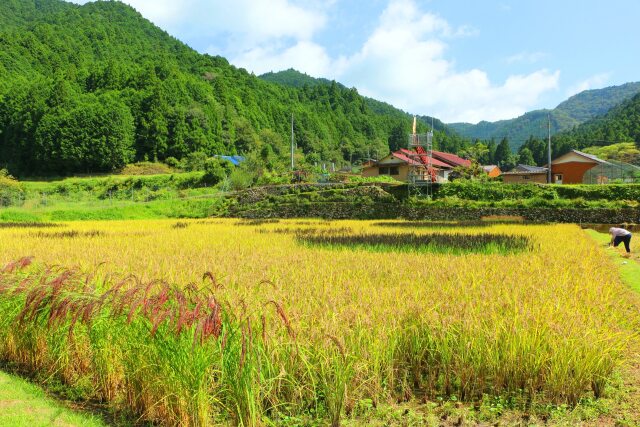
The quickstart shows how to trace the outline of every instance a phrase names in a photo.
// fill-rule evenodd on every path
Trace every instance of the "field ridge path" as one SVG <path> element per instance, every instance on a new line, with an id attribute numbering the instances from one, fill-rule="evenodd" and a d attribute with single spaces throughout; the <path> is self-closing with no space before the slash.
<path id="1" fill-rule="evenodd" d="M 611 422 L 605 422 L 600 425 L 629 426 L 636 426 L 640 425 L 640 343 L 637 343 L 636 348 L 631 349 L 630 363 L 623 370 L 623 387 L 621 391 L 624 396 L 623 402 L 621 402 L 614 407 Z M 634 291 L 640 294 L 640 253 L 637 249 L 633 252 L 633 246 L 630 258 L 624 258 L 619 251 L 614 248 L 602 250 L 611 260 L 617 267 L 620 273 L 621 280 Z M 609 241 L 609 235 L 590 229 L 586 229 L 586 234 L 599 244 L 605 246 Z"/>
<path id="2" fill-rule="evenodd" d="M 73 410 L 57 399 L 48 396 L 42 388 L 22 378 L 0 371 L 0 425 L 4 427 L 37 427 L 42 426 L 87 427 L 102 427 L 106 425 L 98 415 Z"/>

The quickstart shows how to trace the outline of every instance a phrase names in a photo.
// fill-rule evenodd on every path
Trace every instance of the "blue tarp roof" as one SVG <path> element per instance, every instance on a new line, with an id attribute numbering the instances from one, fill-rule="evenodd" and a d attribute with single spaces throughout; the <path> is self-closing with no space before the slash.
<path id="1" fill-rule="evenodd" d="M 232 156 L 220 155 L 215 156 L 215 157 L 227 160 L 231 162 L 234 166 L 238 166 L 241 162 L 245 161 L 245 157 L 236 155 Z"/>

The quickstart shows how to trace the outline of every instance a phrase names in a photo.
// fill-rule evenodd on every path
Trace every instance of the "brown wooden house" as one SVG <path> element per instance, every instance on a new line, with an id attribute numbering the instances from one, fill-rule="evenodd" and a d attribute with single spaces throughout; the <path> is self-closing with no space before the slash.
<path id="1" fill-rule="evenodd" d="M 401 149 L 390 154 L 377 162 L 368 162 L 364 165 L 362 173 L 363 177 L 372 177 L 376 176 L 387 175 L 399 181 L 407 182 L 410 169 L 421 171 L 423 174 L 422 180 L 427 180 L 427 171 L 423 164 L 418 161 L 416 153 L 406 149 Z M 440 153 L 435 151 L 430 162 L 436 174 L 437 182 L 447 182 L 449 174 L 455 166 L 436 157 L 436 153 Z M 441 153 L 448 155 L 450 153 Z"/>
<path id="2" fill-rule="evenodd" d="M 599 165 L 607 165 L 609 163 L 593 155 L 576 150 L 573 150 L 557 158 L 551 162 L 552 182 L 556 184 L 580 184 L 584 183 L 584 176 L 587 171 Z"/>

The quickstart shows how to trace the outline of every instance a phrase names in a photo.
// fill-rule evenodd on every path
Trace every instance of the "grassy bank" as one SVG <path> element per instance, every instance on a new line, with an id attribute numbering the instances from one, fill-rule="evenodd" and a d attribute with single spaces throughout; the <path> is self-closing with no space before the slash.
<path id="1" fill-rule="evenodd" d="M 185 199 L 159 200 L 147 202 L 108 201 L 65 202 L 30 208 L 19 207 L 0 209 L 0 221 L 32 222 L 55 221 L 102 220 L 123 220 L 177 218 L 203 218 L 211 216 L 216 216 L 224 204 L 224 199 L 216 194 L 211 194 L 210 196 L 197 198 Z"/>
<path id="2" fill-rule="evenodd" d="M 19 183 L 20 191 L 12 193 L 11 197 L 3 198 L 3 206 L 0 210 L 0 221 L 60 221 L 93 220 L 154 219 L 163 218 L 200 218 L 216 215 L 224 202 L 221 193 L 217 188 L 208 186 L 200 172 L 174 174 L 138 176 L 128 176 L 116 175 L 100 177 L 55 179 L 43 181 L 27 181 Z"/>
<path id="3" fill-rule="evenodd" d="M 15 376 L 0 372 L 0 425 L 4 427 L 72 426 L 83 427 L 99 427 L 107 425 L 97 416 L 86 413 L 75 412 L 52 399 L 47 396 L 41 388 Z"/>

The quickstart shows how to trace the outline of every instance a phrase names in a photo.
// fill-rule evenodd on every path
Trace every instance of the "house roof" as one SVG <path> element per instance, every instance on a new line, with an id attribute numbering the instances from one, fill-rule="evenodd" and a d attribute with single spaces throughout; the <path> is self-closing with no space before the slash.
<path id="1" fill-rule="evenodd" d="M 576 150 L 572 150 L 573 153 L 577 154 L 590 159 L 598 163 L 603 164 L 609 164 L 608 162 L 601 159 L 594 155 L 583 152 Z"/>
<path id="2" fill-rule="evenodd" d="M 471 161 L 462 158 L 454 154 L 433 150 L 433 157 L 438 158 L 438 159 L 447 163 L 455 167 L 458 166 L 468 167 L 471 166 Z"/>
<path id="3" fill-rule="evenodd" d="M 595 163 L 605 165 L 611 165 L 611 163 L 601 159 L 594 155 L 590 154 L 577 150 L 574 149 L 562 155 L 557 157 L 552 161 L 552 165 L 555 164 L 559 160 L 571 154 L 574 154 L 582 157 L 594 162 Z"/>
<path id="4" fill-rule="evenodd" d="M 403 148 L 392 153 L 393 156 L 413 166 L 422 166 L 423 164 L 415 158 L 418 156 L 416 152 Z M 453 167 L 449 164 L 432 157 L 431 162 L 433 167 L 445 168 L 449 168 Z"/>
<path id="5" fill-rule="evenodd" d="M 515 171 L 521 172 L 538 173 L 547 172 L 547 167 L 543 167 L 533 166 L 529 165 L 520 164 L 516 166 Z"/>
<path id="6" fill-rule="evenodd" d="M 519 164 L 513 170 L 508 172 L 504 172 L 503 175 L 507 174 L 508 175 L 522 175 L 541 174 L 545 174 L 548 172 L 548 168 L 543 167 Z"/>
<path id="7" fill-rule="evenodd" d="M 500 168 L 496 165 L 485 165 L 481 167 L 487 172 L 489 172 L 493 170 L 493 169 Z"/>

